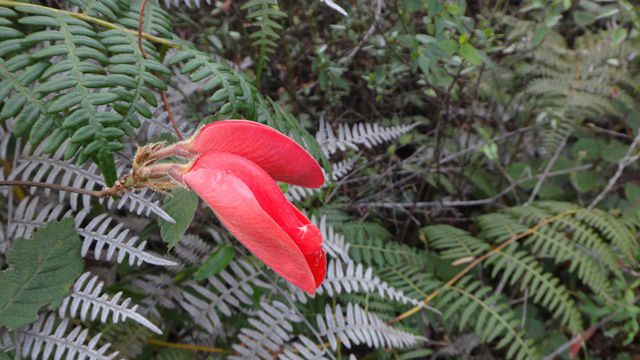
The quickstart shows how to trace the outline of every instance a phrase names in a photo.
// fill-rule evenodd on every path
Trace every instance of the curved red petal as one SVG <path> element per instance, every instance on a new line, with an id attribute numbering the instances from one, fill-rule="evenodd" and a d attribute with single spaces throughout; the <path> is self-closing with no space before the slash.
<path id="1" fill-rule="evenodd" d="M 223 120 L 206 125 L 198 133 L 192 146 L 196 152 L 202 154 L 209 151 L 224 152 L 235 154 L 247 158 L 262 168 L 276 180 L 305 187 L 318 188 L 324 184 L 324 176 L 321 168 L 317 162 L 308 152 L 292 139 L 269 127 L 255 122 L 244 120 Z"/>
<path id="2" fill-rule="evenodd" d="M 226 227 L 251 251 L 280 275 L 305 291 L 312 294 L 324 278 L 326 270 L 326 261 L 320 231 L 308 219 L 286 200 L 277 184 L 264 170 L 249 160 L 233 154 L 210 152 L 200 157 L 183 177 L 184 181 L 208 203 Z"/>

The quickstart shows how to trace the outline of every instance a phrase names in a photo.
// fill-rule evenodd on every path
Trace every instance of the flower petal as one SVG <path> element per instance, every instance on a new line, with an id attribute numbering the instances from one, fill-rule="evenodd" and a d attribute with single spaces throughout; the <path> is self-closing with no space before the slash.
<path id="1" fill-rule="evenodd" d="M 218 216 L 223 224 L 250 250 L 270 267 L 283 277 L 312 295 L 324 278 L 326 270 L 326 262 L 321 233 L 306 217 L 287 201 L 277 184 L 264 170 L 249 160 L 234 154 L 211 152 L 200 157 L 183 177 L 184 181 L 205 200 Z"/>
<path id="2" fill-rule="evenodd" d="M 225 152 L 232 153 L 247 158 L 261 167 L 276 180 L 305 187 L 318 188 L 324 183 L 324 176 L 318 163 L 308 152 L 292 139 L 269 127 L 255 122 L 244 120 L 223 120 L 206 125 L 198 133 L 192 146 L 195 151 L 201 154 L 210 151 Z"/>

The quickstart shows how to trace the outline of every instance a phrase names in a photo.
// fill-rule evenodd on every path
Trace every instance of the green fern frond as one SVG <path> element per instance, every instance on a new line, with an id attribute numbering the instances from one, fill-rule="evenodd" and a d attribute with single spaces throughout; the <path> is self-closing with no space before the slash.
<path id="1" fill-rule="evenodd" d="M 77 6 L 79 11 L 90 16 L 105 18 L 111 21 L 116 21 L 124 7 L 125 9 L 124 2 L 117 0 L 98 1 L 90 0 L 69 0 L 69 3 Z"/>
<path id="2" fill-rule="evenodd" d="M 68 138 L 64 159 L 76 158 L 80 164 L 93 157 L 110 184 L 116 179 L 113 152 L 123 149 L 122 138 L 140 124 L 137 115 L 150 116 L 148 105 L 155 106 L 154 90 L 167 87 L 154 73 L 169 73 L 168 69 L 161 65 L 154 47 L 144 42 L 151 59 L 144 60 L 138 49 L 136 35 L 117 30 L 98 31 L 91 24 L 62 12 L 43 7 L 25 6 L 1 10 L 8 18 L 15 17 L 17 12 L 21 13 L 17 23 L 33 31 L 27 35 L 14 31 L 6 34 L 12 38 L 1 43 L 3 50 L 0 60 L 0 71 L 2 75 L 1 91 L 6 95 L 0 118 L 16 117 L 16 135 L 27 137 L 33 145 L 45 141 L 44 153 L 54 153 Z M 149 6 L 144 27 L 145 32 L 170 35 L 169 16 L 156 6 Z M 124 25 L 133 26 L 138 9 L 132 4 L 117 17 Z M 106 2 L 101 10 L 117 11 L 121 9 L 116 6 L 107 7 Z M 18 48 L 7 42 L 19 39 Z M 117 112 L 110 111 L 106 105 L 112 106 Z"/>
<path id="3" fill-rule="evenodd" d="M 434 304 L 438 308 L 447 308 L 442 317 L 447 321 L 459 316 L 456 322 L 461 330 L 466 329 L 467 323 L 472 322 L 469 326 L 473 328 L 475 333 L 485 342 L 497 341 L 495 348 L 500 349 L 506 348 L 506 358 L 513 359 L 531 359 L 540 358 L 532 340 L 526 340 L 524 334 L 519 328 L 520 322 L 508 302 L 501 296 L 495 293 L 491 287 L 484 286 L 469 276 L 465 276 L 455 285 L 447 289 L 445 293 L 438 298 Z"/>
<path id="4" fill-rule="evenodd" d="M 381 267 L 397 264 L 424 265 L 427 261 L 426 255 L 420 253 L 408 246 L 400 244 L 396 242 L 386 241 L 380 238 L 358 237 L 347 237 L 350 244 L 349 253 L 352 258 L 357 262 L 361 262 L 367 265 Z"/>
<path id="5" fill-rule="evenodd" d="M 582 244 L 572 241 L 571 234 L 567 232 L 567 226 L 559 222 L 554 222 L 543 227 L 525 239 L 524 244 L 531 247 L 531 251 L 538 256 L 547 256 L 553 258 L 556 263 L 570 262 L 569 272 L 577 272 L 579 278 L 596 293 L 605 297 L 612 293 L 610 281 L 608 279 L 608 272 L 600 266 L 596 260 L 583 250 Z M 492 238 L 497 242 L 502 242 L 502 239 L 512 237 L 514 232 L 519 234 L 534 226 L 546 218 L 545 213 L 534 206 L 521 206 L 507 209 L 504 214 L 494 214 L 484 215 L 478 218 L 478 223 L 487 238 Z M 594 243 L 598 242 L 594 238 Z"/>
<path id="6" fill-rule="evenodd" d="M 253 45 L 259 49 L 258 62 L 256 72 L 256 83 L 259 85 L 262 75 L 264 65 L 269 55 L 273 53 L 278 44 L 276 42 L 280 37 L 277 32 L 283 29 L 282 25 L 278 24 L 278 20 L 288 17 L 287 14 L 279 9 L 277 0 L 251 0 L 241 6 L 241 10 L 248 10 L 247 18 L 256 21 L 260 29 L 249 36 L 253 41 Z"/>
<path id="7" fill-rule="evenodd" d="M 256 109 L 257 105 L 255 99 L 257 91 L 244 75 L 232 69 L 225 60 L 218 59 L 194 49 L 186 49 L 179 52 L 171 58 L 170 63 L 173 65 L 181 63 L 180 70 L 182 74 L 188 74 L 194 82 L 204 81 L 204 91 L 212 93 L 209 100 L 214 103 L 222 103 L 216 115 L 218 119 L 243 117 L 249 119 L 255 119 L 257 113 Z"/>
<path id="8" fill-rule="evenodd" d="M 492 277 L 504 281 L 512 286 L 517 286 L 522 290 L 527 290 L 533 301 L 545 308 L 564 324 L 568 325 L 573 333 L 578 333 L 583 330 L 580 314 L 567 289 L 561 284 L 559 279 L 544 270 L 543 266 L 533 257 L 524 251 L 516 251 L 517 245 L 513 245 L 502 251 L 498 252 L 485 262 L 492 268 L 491 273 Z M 440 251 L 442 259 L 454 259 L 458 260 L 468 258 L 468 262 L 489 251 L 490 247 L 488 243 L 462 230 L 446 225 L 434 225 L 424 229 L 426 235 L 433 247 Z"/>
<path id="9" fill-rule="evenodd" d="M 448 225 L 434 225 L 423 229 L 430 246 L 440 251 L 440 255 L 441 259 L 454 260 L 477 256 L 490 250 L 490 246 L 483 241 L 472 236 L 468 232 Z"/>

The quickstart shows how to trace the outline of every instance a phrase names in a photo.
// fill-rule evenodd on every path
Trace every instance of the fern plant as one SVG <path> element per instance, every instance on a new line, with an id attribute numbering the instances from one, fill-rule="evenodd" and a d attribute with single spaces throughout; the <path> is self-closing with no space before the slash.
<path id="1" fill-rule="evenodd" d="M 572 334 L 579 334 L 584 331 L 583 314 L 577 304 L 571 283 L 564 282 L 563 277 L 559 277 L 559 267 L 549 268 L 544 259 L 551 259 L 559 266 L 566 264 L 563 271 L 574 274 L 599 297 L 606 301 L 619 301 L 622 295 L 611 288 L 611 278 L 621 278 L 620 268 L 616 263 L 627 248 L 637 258 L 637 244 L 631 245 L 635 240 L 623 222 L 607 213 L 590 211 L 568 203 L 552 202 L 538 202 L 530 205 L 513 207 L 498 213 L 481 215 L 476 220 L 479 230 L 477 235 L 446 225 L 432 225 L 423 229 L 428 244 L 442 261 L 450 261 L 453 266 L 460 266 L 474 261 L 486 253 L 493 255 L 482 263 L 488 274 L 500 284 L 497 291 L 483 285 L 468 275 L 447 289 L 435 303 L 446 307 L 444 318 L 460 315 L 458 322 L 463 329 L 467 322 L 484 341 L 492 341 L 497 333 L 506 332 L 505 340 L 496 342 L 498 348 L 507 346 L 509 358 L 536 358 L 534 344 L 521 333 L 519 322 L 511 309 L 510 314 L 505 312 L 509 308 L 505 299 L 498 296 L 504 287 L 523 295 L 551 315 Z M 543 221 L 555 217 L 555 221 L 539 228 L 522 239 L 512 243 L 503 250 L 491 251 L 494 246 L 510 241 Z M 415 272 L 405 278 L 410 279 L 421 276 Z M 477 315 L 473 309 L 485 309 Z M 428 293 L 429 287 L 419 286 Z M 480 308 L 471 305 L 476 302 Z M 622 247 L 617 243 L 626 243 Z M 413 283 L 420 280 L 409 280 Z"/>
<path id="2" fill-rule="evenodd" d="M 572 145 L 571 133 L 587 121 L 597 123 L 599 134 L 628 139 L 636 122 L 637 27 L 627 16 L 605 15 L 577 32 L 559 2 L 551 5 L 544 20 L 530 19 L 539 2 L 523 1 L 521 12 L 512 5 L 408 0 L 389 7 L 382 1 L 349 3 L 350 17 L 341 17 L 322 6 L 347 14 L 333 1 L 280 2 L 273 0 L 223 1 L 177 0 L 137 1 L 61 0 L 51 7 L 25 1 L 0 0 L 0 285 L 0 358 L 193 359 L 201 357 L 243 359 L 435 358 L 467 354 L 477 347 L 497 358 L 536 359 L 555 352 L 545 346 L 560 340 L 586 346 L 602 321 L 633 337 L 638 248 L 635 236 L 640 225 L 635 213 L 603 210 L 623 198 L 631 204 L 638 193 L 631 185 L 637 170 L 631 163 L 624 187 L 614 187 L 602 210 L 581 207 L 587 199 L 568 192 L 578 170 L 565 170 L 561 201 L 522 202 L 525 182 L 555 175 L 551 165 L 542 175 L 513 170 L 513 162 L 574 162 L 600 170 L 600 163 L 585 164 L 583 155 L 563 159 L 560 145 Z M 327 274 L 313 297 L 275 275 L 235 240 L 212 213 L 187 190 L 165 193 L 141 186 L 105 196 L 102 190 L 113 183 L 125 186 L 139 147 L 167 145 L 196 133 L 204 123 L 238 117 L 266 124 L 291 137 L 323 164 L 325 184 L 316 190 L 282 185 L 283 193 L 319 227 L 327 257 Z M 326 87 L 326 70 L 340 91 Z M 509 187 L 501 192 L 492 186 L 507 181 Z M 508 16 L 524 27 L 503 23 Z M 546 30 L 527 34 L 528 26 Z M 595 312 L 593 304 L 608 304 Z"/>
<path id="3" fill-rule="evenodd" d="M 287 17 L 286 13 L 279 9 L 277 0 L 250 0 L 241 6 L 241 10 L 248 10 L 247 19 L 255 20 L 259 29 L 249 36 L 253 41 L 253 46 L 257 47 L 259 52 L 256 70 L 256 83 L 259 85 L 262 78 L 263 69 L 269 55 L 274 54 L 279 38 L 278 31 L 284 28 L 278 21 Z"/>

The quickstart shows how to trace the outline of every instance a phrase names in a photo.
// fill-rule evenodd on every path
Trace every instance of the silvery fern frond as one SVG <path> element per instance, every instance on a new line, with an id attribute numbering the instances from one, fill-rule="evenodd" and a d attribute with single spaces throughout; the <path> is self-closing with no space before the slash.
<path id="1" fill-rule="evenodd" d="M 328 359 L 323 355 L 325 355 L 325 351 L 324 347 L 320 347 L 314 342 L 310 339 L 303 335 L 299 335 L 299 341 L 293 343 L 287 346 L 282 354 L 280 354 L 278 358 L 281 360 L 323 360 Z"/>
<path id="2" fill-rule="evenodd" d="M 63 144 L 58 151 L 50 157 L 44 154 L 43 145 L 33 150 L 27 145 L 18 159 L 18 164 L 9 175 L 8 179 L 17 180 L 43 182 L 78 188 L 89 189 L 103 188 L 105 184 L 96 164 L 92 163 L 83 165 L 78 165 L 71 161 L 63 160 L 65 145 Z M 152 213 L 170 222 L 174 221 L 161 207 L 158 200 L 147 188 L 141 191 L 128 192 L 117 201 L 110 197 L 107 201 L 107 206 L 111 209 L 126 209 L 135 214 L 148 216 Z M 92 196 L 59 191 L 59 202 L 64 202 L 65 197 L 68 197 L 71 208 L 75 211 L 81 206 L 85 209 L 90 209 Z M 30 190 L 32 195 L 41 190 L 46 195 L 51 194 L 51 189 L 40 190 L 34 187 Z"/>
<path id="3" fill-rule="evenodd" d="M 145 297 L 148 301 L 144 303 L 150 310 L 155 310 L 156 304 L 169 309 L 175 309 L 176 305 L 184 300 L 182 294 L 183 289 L 180 286 L 176 285 L 173 279 L 170 275 L 164 273 L 159 275 L 151 274 L 147 274 L 139 278 L 134 279 L 132 283 L 137 289 L 141 290 Z"/>
<path id="4" fill-rule="evenodd" d="M 358 123 L 350 127 L 346 124 L 342 123 L 338 125 L 338 135 L 336 136 L 330 124 L 326 120 L 321 120 L 318 132 L 316 134 L 316 139 L 320 146 L 324 154 L 328 157 L 339 151 L 344 151 L 350 148 L 357 151 L 361 145 L 367 148 L 371 148 L 376 145 L 391 141 L 412 130 L 417 124 L 383 127 L 376 123 Z"/>
<path id="5" fill-rule="evenodd" d="M 211 5 L 213 1 L 209 0 L 165 0 L 159 1 L 161 0 L 155 0 L 159 3 L 163 3 L 165 7 L 169 8 L 172 6 L 179 7 L 183 5 L 185 5 L 189 8 L 196 7 L 194 8 L 199 8 L 203 5 L 202 4 L 206 2 L 206 4 Z"/>
<path id="6" fill-rule="evenodd" d="M 290 202 L 295 201 L 301 201 L 316 194 L 320 192 L 320 189 L 315 189 L 294 185 L 289 185 L 286 192 L 285 191 L 285 196 Z"/>
<path id="7" fill-rule="evenodd" d="M 42 208 L 40 205 L 40 198 L 36 196 L 26 196 L 18 204 L 13 213 L 13 217 L 9 223 L 6 236 L 10 239 L 15 239 L 20 237 L 25 238 L 30 238 L 35 230 L 40 227 L 45 226 L 48 221 L 53 220 L 57 220 L 63 217 L 73 217 L 73 212 L 63 205 L 50 202 L 46 203 Z"/>
<path id="8" fill-rule="evenodd" d="M 345 262 L 350 262 L 351 260 L 349 256 L 349 248 L 350 244 L 345 240 L 345 236 L 335 231 L 333 226 L 327 223 L 326 216 L 322 216 L 319 221 L 313 216 L 311 220 L 320 230 L 324 240 L 323 244 L 323 248 L 327 253 L 330 256 L 337 259 L 340 259 Z"/>
<path id="9" fill-rule="evenodd" d="M 160 266 L 175 266 L 175 262 L 160 257 L 144 250 L 146 245 L 146 241 L 139 242 L 138 236 L 129 236 L 129 229 L 124 228 L 123 224 L 116 221 L 106 213 L 101 214 L 91 219 L 87 225 L 83 226 L 80 225 L 88 214 L 82 211 L 76 218 L 76 227 L 83 240 L 83 245 L 81 251 L 82 256 L 86 257 L 93 244 L 94 259 L 102 259 L 102 251 L 107 250 L 103 259 L 110 260 L 115 257 L 116 262 L 121 263 L 128 254 L 129 265 L 140 265 L 143 263 L 147 263 Z M 112 222 L 116 223 L 115 227 L 111 227 Z"/>
<path id="10" fill-rule="evenodd" d="M 209 257 L 213 250 L 213 246 L 209 244 L 196 235 L 187 234 L 182 236 L 181 240 L 173 246 L 173 250 L 180 260 L 189 265 L 199 265 Z"/>
<path id="11" fill-rule="evenodd" d="M 61 323 L 55 326 L 57 316 L 51 313 L 48 317 L 42 316 L 33 324 L 26 328 L 15 331 L 16 337 L 20 350 L 20 355 L 24 358 L 39 359 L 37 358 L 58 360 L 65 359 L 71 360 L 76 359 L 111 360 L 117 358 L 118 352 L 107 353 L 111 344 L 107 343 L 99 347 L 98 346 L 101 336 L 100 332 L 90 339 L 88 330 L 78 326 L 67 332 L 69 323 L 69 319 L 63 319 Z"/>
<path id="12" fill-rule="evenodd" d="M 243 260 L 238 260 L 230 263 L 227 268 L 214 277 L 208 278 L 206 287 L 193 282 L 186 283 L 183 294 L 184 300 L 179 303 L 192 317 L 195 322 L 210 332 L 219 327 L 220 321 L 219 312 L 226 316 L 232 316 L 231 308 L 241 309 L 241 305 L 250 305 L 254 302 L 249 298 L 253 293 L 252 285 L 268 289 L 272 286 L 260 279 L 262 272 L 249 263 Z"/>
<path id="13" fill-rule="evenodd" d="M 325 176 L 325 184 L 323 187 L 315 189 L 294 185 L 290 185 L 287 189 L 285 195 L 289 201 L 301 201 L 310 196 L 317 194 L 332 182 L 336 182 L 349 173 L 352 169 L 356 161 L 357 157 L 352 157 L 333 164 L 332 165 L 332 173 L 330 178 L 326 173 Z"/>
<path id="14" fill-rule="evenodd" d="M 81 225 L 88 214 L 85 210 L 75 214 L 63 205 L 49 202 L 42 207 L 38 206 L 41 200 L 37 197 L 25 197 L 18 205 L 14 212 L 14 217 L 10 224 L 8 237 L 14 239 L 20 237 L 29 238 L 35 229 L 46 225 L 47 221 L 60 219 L 64 217 L 73 217 L 76 229 L 83 240 L 81 255 L 86 258 L 93 245 L 94 259 L 101 259 L 102 251 L 106 248 L 105 260 L 110 260 L 116 255 L 116 262 L 121 263 L 128 254 L 130 265 L 146 263 L 162 266 L 171 266 L 176 264 L 144 250 L 147 241 L 138 242 L 138 236 L 129 236 L 129 230 L 124 228 L 120 222 L 115 227 L 111 227 L 113 219 L 106 213 L 101 214 L 93 218 L 86 226 Z"/>
<path id="15" fill-rule="evenodd" d="M 385 298 L 400 302 L 404 304 L 418 305 L 422 302 L 407 296 L 400 290 L 398 290 L 373 275 L 373 269 L 369 267 L 365 269 L 363 265 L 350 261 L 344 263 L 339 260 L 331 260 L 327 267 L 326 277 L 321 287 L 317 290 L 319 294 L 327 293 L 328 296 L 333 297 L 344 292 L 349 293 L 356 292 L 377 293 L 381 298 Z"/>
<path id="16" fill-rule="evenodd" d="M 415 346 L 423 338 L 387 325 L 384 321 L 374 314 L 364 310 L 357 305 L 349 303 L 344 314 L 340 305 L 336 305 L 335 311 L 332 310 L 330 305 L 326 304 L 324 318 L 321 313 L 316 315 L 316 319 L 320 335 L 327 338 L 332 349 L 336 351 L 338 344 L 338 339 L 347 349 L 354 345 L 366 344 L 368 347 L 376 348 L 386 347 L 391 348 L 407 348 Z"/>
<path id="17" fill-rule="evenodd" d="M 112 296 L 102 292 L 104 286 L 104 282 L 100 280 L 98 276 L 92 276 L 90 272 L 86 272 L 78 278 L 73 286 L 71 295 L 64 299 L 58 310 L 59 318 L 64 318 L 68 315 L 74 318 L 78 317 L 82 320 L 88 319 L 93 320 L 97 319 L 99 314 L 100 323 L 117 323 L 130 319 L 144 326 L 157 334 L 162 334 L 162 331 L 145 317 L 137 311 L 139 305 L 131 305 L 131 298 L 123 298 L 121 291 Z"/>
<path id="18" fill-rule="evenodd" d="M 348 16 L 348 14 L 341 6 L 337 5 L 334 1 L 330 0 L 320 0 L 320 2 L 324 3 L 329 7 L 334 10 L 345 16 Z"/>
<path id="19" fill-rule="evenodd" d="M 162 209 L 161 205 L 154 192 L 146 188 L 139 191 L 133 191 L 125 193 L 118 201 L 111 198 L 106 202 L 109 209 L 126 209 L 129 211 L 138 215 L 143 215 L 147 217 L 152 213 L 164 220 L 174 223 L 174 219 Z"/>
<path id="20" fill-rule="evenodd" d="M 349 173 L 353 168 L 357 159 L 358 158 L 354 156 L 343 160 L 337 163 L 332 164 L 332 172 L 331 181 L 335 182 L 341 179 Z"/>
<path id="21" fill-rule="evenodd" d="M 17 166 L 13 169 L 9 175 L 9 179 L 53 183 L 66 186 L 91 190 L 97 188 L 101 188 L 104 184 L 99 172 L 97 165 L 93 163 L 80 166 L 72 162 L 63 160 L 66 143 L 52 155 L 44 154 L 44 146 L 42 145 L 34 149 L 28 145 L 24 148 L 22 153 L 17 159 Z M 87 195 L 82 195 L 75 193 L 68 193 L 61 190 L 58 194 L 58 198 L 61 203 L 68 197 L 71 208 L 75 211 L 80 207 L 88 209 L 91 205 L 91 197 Z M 46 195 L 50 195 L 52 190 L 48 189 L 40 190 L 34 187 L 29 190 L 32 195 L 41 190 Z"/>
<path id="22" fill-rule="evenodd" d="M 260 307 L 256 315 L 248 320 L 251 325 L 251 328 L 242 328 L 237 338 L 242 344 L 235 344 L 231 347 L 236 351 L 238 355 L 229 357 L 229 359 L 237 360 L 242 359 L 262 359 L 269 360 L 273 358 L 271 353 L 279 351 L 281 347 L 291 339 L 293 330 L 291 323 L 301 322 L 301 318 L 297 315 L 296 311 L 289 306 L 277 301 L 270 302 L 272 303 L 261 302 Z"/>

